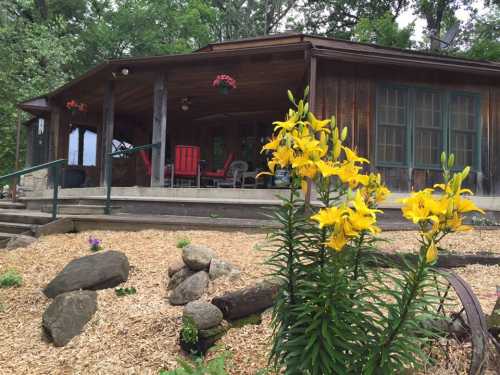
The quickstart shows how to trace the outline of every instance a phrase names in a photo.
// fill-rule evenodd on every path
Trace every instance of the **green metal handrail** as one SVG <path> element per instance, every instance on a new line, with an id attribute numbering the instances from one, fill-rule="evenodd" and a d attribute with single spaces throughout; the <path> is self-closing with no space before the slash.
<path id="1" fill-rule="evenodd" d="M 106 159 L 106 166 L 105 164 L 107 179 L 106 183 L 107 187 L 106 202 L 105 210 L 105 214 L 110 215 L 111 213 L 111 200 L 112 178 L 112 161 L 114 156 L 125 154 L 131 154 L 139 151 L 153 148 L 157 148 L 161 146 L 160 142 L 157 143 L 144 145 L 122 150 L 115 151 L 107 154 Z"/>
<path id="2" fill-rule="evenodd" d="M 66 163 L 68 159 L 61 159 L 42 164 L 35 166 L 11 173 L 6 175 L 0 176 L 0 181 L 7 180 L 13 178 L 15 179 L 15 183 L 17 184 L 17 178 L 23 175 L 34 172 L 40 170 L 52 168 L 53 174 L 53 188 L 52 211 L 52 219 L 54 220 L 57 218 L 58 200 L 59 174 L 62 165 Z"/>

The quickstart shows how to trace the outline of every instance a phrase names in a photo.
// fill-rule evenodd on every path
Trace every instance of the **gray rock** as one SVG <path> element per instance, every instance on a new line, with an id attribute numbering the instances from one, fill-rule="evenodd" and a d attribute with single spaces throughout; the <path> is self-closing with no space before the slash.
<path id="1" fill-rule="evenodd" d="M 209 276 L 212 281 L 220 277 L 228 276 L 232 278 L 236 278 L 240 276 L 240 271 L 231 264 L 227 262 L 215 258 L 211 260 L 209 270 Z"/>
<path id="2" fill-rule="evenodd" d="M 49 338 L 54 344 L 57 347 L 65 346 L 71 339 L 81 333 L 85 325 L 92 317 L 97 309 L 97 293 L 94 291 L 75 291 L 66 293 L 59 294 L 44 312 L 42 320 L 42 325 Z"/>
<path id="3" fill-rule="evenodd" d="M 169 298 L 170 303 L 173 305 L 182 305 L 200 298 L 203 294 L 208 285 L 209 279 L 208 273 L 204 271 L 200 271 L 189 277 L 174 289 Z"/>
<path id="4" fill-rule="evenodd" d="M 34 237 L 25 235 L 17 235 L 9 240 L 7 243 L 6 248 L 9 250 L 11 250 L 22 247 L 26 247 L 38 240 Z"/>
<path id="5" fill-rule="evenodd" d="M 209 247 L 193 245 L 189 245 L 184 247 L 182 253 L 182 257 L 185 264 L 191 269 L 196 271 L 203 270 L 208 270 L 211 260 L 215 256 L 214 252 Z"/>
<path id="6" fill-rule="evenodd" d="M 196 326 L 200 330 L 204 330 L 218 326 L 223 320 L 223 315 L 219 308 L 212 304 L 207 302 L 198 301 L 194 301 L 188 303 L 184 308 L 183 312 L 183 316 L 192 318 Z"/>
<path id="7" fill-rule="evenodd" d="M 180 284 L 189 277 L 196 273 L 197 272 L 192 270 L 187 267 L 183 267 L 182 269 L 172 275 L 169 280 L 167 288 L 169 290 L 175 289 Z"/>
<path id="8" fill-rule="evenodd" d="M 62 293 L 81 289 L 86 290 L 97 290 L 111 288 L 116 286 L 123 282 L 127 281 L 129 272 L 129 263 L 126 255 L 118 251 L 105 251 L 73 260 L 65 266 L 63 270 L 50 282 L 44 290 L 44 294 L 49 298 L 53 298 Z"/>
<path id="9" fill-rule="evenodd" d="M 168 276 L 171 277 L 176 273 L 178 272 L 186 266 L 183 261 L 179 261 L 173 264 L 168 267 Z"/>

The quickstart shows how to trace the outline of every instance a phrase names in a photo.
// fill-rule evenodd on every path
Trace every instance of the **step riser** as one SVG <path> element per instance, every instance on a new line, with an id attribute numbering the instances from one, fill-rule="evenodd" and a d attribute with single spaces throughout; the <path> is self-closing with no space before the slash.
<path id="1" fill-rule="evenodd" d="M 0 232 L 7 233 L 17 234 L 21 234 L 27 232 L 28 232 L 32 233 L 32 229 L 30 228 L 23 227 L 9 226 L 0 225 Z"/>
<path id="2" fill-rule="evenodd" d="M 62 206 L 58 207 L 58 214 L 61 215 L 103 215 L 105 210 L 104 208 L 93 208 L 81 207 L 83 208 L 77 207 L 67 207 Z M 52 213 L 52 208 L 48 208 L 44 207 L 41 211 L 47 213 Z"/>
<path id="3" fill-rule="evenodd" d="M 27 216 L 10 214 L 6 213 L 2 213 L 0 209 L 0 222 L 17 223 L 37 225 L 41 225 L 46 224 L 52 220 L 50 218 L 42 217 Z"/>

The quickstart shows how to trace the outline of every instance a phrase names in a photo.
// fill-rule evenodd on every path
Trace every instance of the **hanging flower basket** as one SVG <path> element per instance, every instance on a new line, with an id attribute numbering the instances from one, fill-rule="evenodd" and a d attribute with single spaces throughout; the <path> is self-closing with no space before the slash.
<path id="1" fill-rule="evenodd" d="M 87 112 L 87 105 L 84 103 L 78 103 L 76 100 L 72 99 L 73 100 L 69 100 L 66 104 L 66 107 L 70 112 L 73 116 L 77 113 L 80 112 Z"/>
<path id="2" fill-rule="evenodd" d="M 223 75 L 218 75 L 213 82 L 213 87 L 218 88 L 219 92 L 224 95 L 230 94 L 229 93 L 229 92 L 237 87 L 235 79 L 228 75 L 222 74 Z"/>
<path id="3" fill-rule="evenodd" d="M 83 103 L 78 103 L 76 100 L 72 99 L 66 103 L 66 107 L 70 112 L 72 117 L 79 113 L 86 113 L 88 110 L 87 104 Z M 71 120 L 68 127 L 72 127 L 72 121 Z"/>

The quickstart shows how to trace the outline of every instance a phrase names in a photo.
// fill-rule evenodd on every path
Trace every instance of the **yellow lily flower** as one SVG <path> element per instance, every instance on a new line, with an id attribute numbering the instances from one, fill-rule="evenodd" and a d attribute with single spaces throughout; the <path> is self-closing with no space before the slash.
<path id="1" fill-rule="evenodd" d="M 308 122 L 312 128 L 315 132 L 328 132 L 329 134 L 330 130 L 325 127 L 330 124 L 331 120 L 330 119 L 324 120 L 318 120 L 311 111 L 308 114 Z"/>
<path id="2" fill-rule="evenodd" d="M 347 161 L 353 163 L 368 163 L 369 165 L 369 160 L 366 159 L 358 156 L 357 153 L 348 147 L 344 146 L 342 146 L 342 150 L 343 149 L 346 156 Z"/>
<path id="3" fill-rule="evenodd" d="M 318 213 L 312 216 L 311 219 L 319 223 L 319 228 L 321 229 L 326 226 L 332 226 L 341 221 L 342 214 L 346 211 L 337 207 L 330 207 L 321 209 Z"/>

